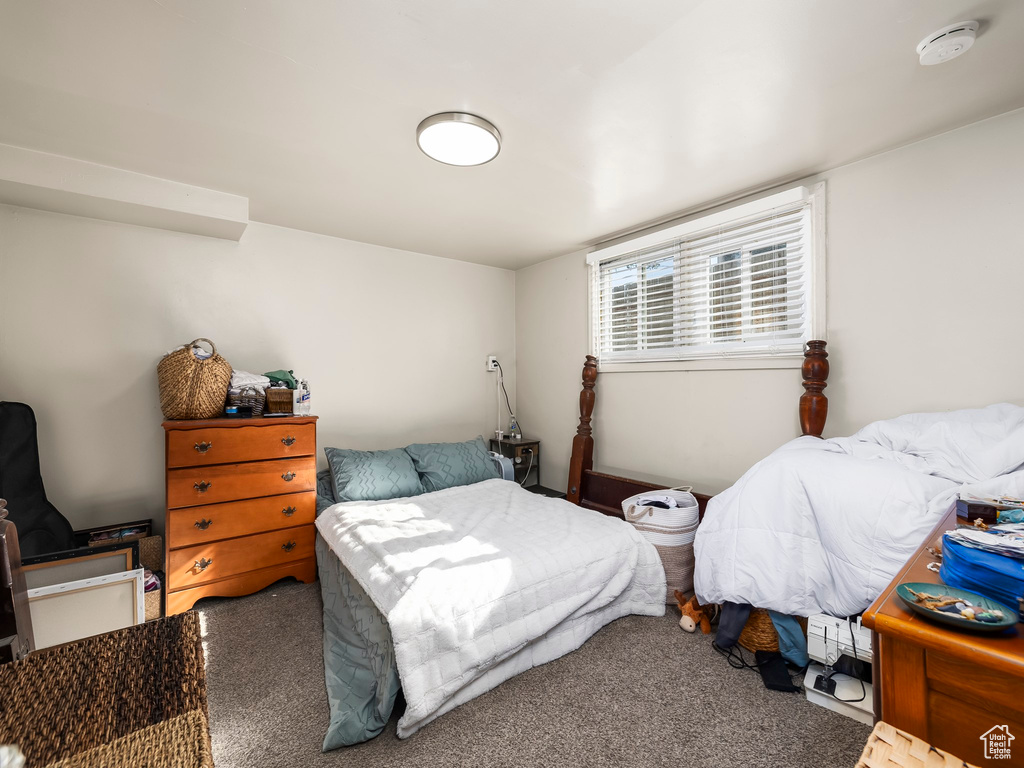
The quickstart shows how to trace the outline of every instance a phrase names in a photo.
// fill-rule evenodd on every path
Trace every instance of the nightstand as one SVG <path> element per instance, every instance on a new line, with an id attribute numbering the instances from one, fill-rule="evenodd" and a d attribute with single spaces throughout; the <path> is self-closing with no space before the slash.
<path id="1" fill-rule="evenodd" d="M 526 438 L 513 439 L 509 438 L 496 439 L 492 438 L 490 442 L 490 450 L 508 458 L 514 463 L 514 470 L 515 480 L 526 488 L 540 485 L 539 448 L 540 441 Z"/>

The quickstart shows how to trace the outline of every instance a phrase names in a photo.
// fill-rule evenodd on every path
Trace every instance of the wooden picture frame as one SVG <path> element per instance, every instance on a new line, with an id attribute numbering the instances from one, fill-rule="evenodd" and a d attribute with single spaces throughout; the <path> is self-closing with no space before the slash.
<path id="1" fill-rule="evenodd" d="M 137 541 L 131 541 L 89 548 L 50 553 L 23 560 L 22 567 L 29 590 L 59 583 L 77 581 L 133 570 L 140 567 L 139 556 L 139 545 Z"/>

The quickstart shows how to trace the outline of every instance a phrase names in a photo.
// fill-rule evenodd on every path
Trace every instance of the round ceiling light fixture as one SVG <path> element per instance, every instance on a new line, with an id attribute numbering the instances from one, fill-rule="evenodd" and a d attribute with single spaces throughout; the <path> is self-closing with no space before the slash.
<path id="1" fill-rule="evenodd" d="M 460 112 L 445 112 L 428 117 L 420 123 L 417 129 L 417 142 L 419 147 L 427 156 L 441 163 L 457 166 L 474 166 L 484 164 L 495 158 L 500 151 L 501 139 L 498 129 L 490 122 L 478 116 Z"/>
<path id="2" fill-rule="evenodd" d="M 963 54 L 974 44 L 979 26 L 978 21 L 963 21 L 943 28 L 929 35 L 918 44 L 916 50 L 920 57 L 920 63 L 927 66 L 947 62 Z"/>

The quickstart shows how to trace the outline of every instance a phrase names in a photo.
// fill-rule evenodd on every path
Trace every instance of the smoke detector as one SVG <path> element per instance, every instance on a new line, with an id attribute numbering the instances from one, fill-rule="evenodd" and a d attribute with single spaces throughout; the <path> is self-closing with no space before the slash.
<path id="1" fill-rule="evenodd" d="M 947 62 L 963 54 L 974 44 L 979 26 L 977 21 L 963 21 L 943 28 L 925 37 L 918 45 L 916 50 L 920 57 L 920 63 L 927 66 Z"/>

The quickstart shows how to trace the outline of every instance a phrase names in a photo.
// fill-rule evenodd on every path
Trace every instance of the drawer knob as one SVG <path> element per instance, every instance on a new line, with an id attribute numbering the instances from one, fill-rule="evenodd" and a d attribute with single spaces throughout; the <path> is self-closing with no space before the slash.
<path id="1" fill-rule="evenodd" d="M 194 448 L 197 452 L 201 454 L 205 454 L 209 451 L 212 446 L 212 441 L 202 441 L 204 442 L 195 443 Z"/>
<path id="2" fill-rule="evenodd" d="M 282 478 L 287 482 L 292 481 L 297 475 L 293 472 L 289 471 L 283 474 L 282 473 Z"/>
<path id="3" fill-rule="evenodd" d="M 291 446 L 296 442 L 296 438 L 290 436 L 282 438 L 281 442 L 287 446 Z"/>
<path id="4" fill-rule="evenodd" d="M 202 558 L 199 560 L 195 561 L 194 568 L 199 571 L 204 571 L 213 563 L 212 559 Z"/>
<path id="5" fill-rule="evenodd" d="M 287 552 L 289 552 L 296 547 L 296 541 L 289 541 L 282 545 L 282 549 Z"/>
<path id="6" fill-rule="evenodd" d="M 194 523 L 195 527 L 200 530 L 205 530 L 209 528 L 213 521 L 204 518 Z"/>
<path id="7" fill-rule="evenodd" d="M 288 506 L 282 510 L 282 514 L 283 514 L 287 517 L 292 517 L 297 510 L 297 508 L 293 506 Z"/>
<path id="8" fill-rule="evenodd" d="M 200 493 L 205 493 L 212 486 L 211 482 L 202 481 L 200 482 L 194 483 L 194 488 Z"/>

